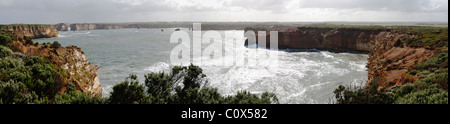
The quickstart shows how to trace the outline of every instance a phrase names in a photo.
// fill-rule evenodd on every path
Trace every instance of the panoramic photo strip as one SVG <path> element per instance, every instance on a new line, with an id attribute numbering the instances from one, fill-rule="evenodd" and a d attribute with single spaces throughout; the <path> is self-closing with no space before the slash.
<path id="1" fill-rule="evenodd" d="M 448 0 L 0 0 L 0 104 L 138 104 L 150 107 L 156 104 L 166 104 L 168 109 L 174 109 L 169 118 L 215 122 L 231 119 L 249 118 L 262 121 L 280 116 L 276 105 L 329 104 L 448 104 Z"/>

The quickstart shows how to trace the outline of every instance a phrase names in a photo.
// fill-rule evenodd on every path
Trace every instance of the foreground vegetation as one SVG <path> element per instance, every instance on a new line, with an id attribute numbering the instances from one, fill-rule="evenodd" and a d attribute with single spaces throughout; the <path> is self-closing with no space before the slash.
<path id="1" fill-rule="evenodd" d="M 137 79 L 137 75 L 131 75 L 123 82 L 113 87 L 113 91 L 110 96 L 109 103 L 116 104 L 267 104 L 278 103 L 277 97 L 272 93 L 263 93 L 260 97 L 251 93 L 246 91 L 240 92 L 233 96 L 222 96 L 216 88 L 211 88 L 207 87 L 208 83 L 206 76 L 202 73 L 202 69 L 193 65 L 187 67 L 177 66 L 173 68 L 171 74 L 161 73 L 151 73 L 145 76 L 145 85 L 141 85 Z"/>

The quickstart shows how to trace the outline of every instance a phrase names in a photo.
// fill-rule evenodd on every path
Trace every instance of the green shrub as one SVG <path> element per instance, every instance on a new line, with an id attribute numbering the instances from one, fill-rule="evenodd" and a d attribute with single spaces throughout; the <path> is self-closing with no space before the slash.
<path id="1" fill-rule="evenodd" d="M 224 101 L 224 97 L 218 92 L 218 89 L 212 88 L 203 88 L 203 89 L 199 91 L 196 95 L 197 95 L 196 99 L 194 103 L 203 104 L 225 104 L 223 103 L 228 101 Z"/>
<path id="2" fill-rule="evenodd" d="M 164 73 L 151 73 L 145 76 L 145 85 L 147 89 L 147 94 L 144 94 L 144 87 L 138 84 L 137 78 L 134 74 L 126 80 L 131 79 L 131 80 L 115 85 L 109 99 L 111 103 L 119 103 L 117 101 L 127 100 L 120 103 L 128 104 L 132 104 L 136 103 L 141 104 L 148 104 L 146 103 L 155 104 L 265 104 L 278 103 L 278 100 L 275 94 L 271 93 L 263 93 L 260 97 L 246 91 L 240 92 L 234 96 L 229 96 L 225 97 L 220 94 L 216 88 L 210 88 L 206 87 L 209 82 L 205 79 L 207 75 L 204 75 L 202 69 L 197 66 L 191 65 L 187 67 L 177 66 L 173 67 L 171 75 Z M 182 82 L 183 87 L 179 86 Z M 130 92 L 132 88 L 134 92 Z"/>
<path id="3" fill-rule="evenodd" d="M 448 104 L 448 73 L 443 73 L 439 74 L 435 74 L 426 78 L 420 80 L 412 84 L 407 84 L 399 87 L 395 87 L 391 90 L 387 91 L 383 89 L 377 90 L 378 85 L 374 85 L 378 83 L 371 83 L 371 86 L 367 88 L 360 88 L 350 89 L 343 86 L 340 86 L 334 91 L 337 104 Z"/>
<path id="4" fill-rule="evenodd" d="M 34 96 L 32 97 L 21 97 L 25 99 L 31 98 L 27 100 L 20 100 L 28 103 L 36 102 L 39 103 L 43 103 L 49 100 L 48 98 L 52 99 L 55 96 L 57 89 L 54 87 L 57 82 L 53 79 L 62 76 L 65 74 L 62 70 L 55 65 L 44 61 L 43 58 L 35 56 L 28 57 L 28 56 L 15 55 L 13 56 L 4 58 L 0 58 L 0 82 L 9 82 L 8 87 L 12 87 L 10 89 L 16 88 L 15 92 L 17 96 Z M 25 102 L 17 102 L 17 100 L 8 100 L 5 102 L 6 98 L 2 98 L 4 103 L 11 104 L 20 103 L 25 103 Z M 1 47 L 2 53 L 11 53 L 9 52 L 3 52 L 8 50 L 10 48 Z M 7 92 L 2 92 L 3 96 Z M 10 94 L 9 94 L 9 96 L 15 96 Z M 6 90 L 2 88 L 3 91 Z"/>
<path id="5" fill-rule="evenodd" d="M 402 42 L 406 44 L 407 46 L 412 47 L 417 47 L 431 49 L 435 50 L 436 49 L 444 47 L 448 47 L 448 28 L 437 28 L 423 27 L 419 27 L 421 28 L 417 28 L 408 30 L 400 30 L 400 32 L 408 33 L 417 36 L 411 37 L 407 37 L 402 39 Z"/>
<path id="6" fill-rule="evenodd" d="M 26 82 L 25 85 L 29 88 L 34 91 L 36 91 L 37 94 L 42 97 L 45 96 L 51 96 L 55 94 L 51 94 L 50 90 L 52 90 L 56 84 L 56 82 L 54 79 L 54 78 L 58 73 L 57 67 L 51 64 L 35 64 L 31 66 L 31 73 L 32 77 L 34 77 L 31 82 Z"/>
<path id="7" fill-rule="evenodd" d="M 247 91 L 242 91 L 244 92 L 238 92 L 237 95 L 233 96 L 230 96 L 225 99 L 225 103 L 228 104 L 265 104 L 278 103 L 278 100 L 275 94 L 266 92 L 264 92 L 260 99 L 257 95 L 251 94 L 251 93 Z"/>
<path id="8" fill-rule="evenodd" d="M 403 97 L 399 98 L 396 102 L 398 104 L 448 104 L 448 91 L 441 90 L 436 88 L 431 88 L 433 89 L 429 89 L 423 90 L 406 95 Z"/>
<path id="9" fill-rule="evenodd" d="M 22 83 L 13 81 L 5 82 L 0 81 L 0 103 L 3 104 L 26 104 L 33 103 L 36 99 L 37 101 L 38 97 L 34 92 L 28 93 L 27 92 L 27 88 Z"/>
<path id="10" fill-rule="evenodd" d="M 424 83 L 428 85 L 433 85 L 433 84 L 437 85 L 437 87 L 444 90 L 448 90 L 448 73 L 442 73 L 438 74 L 435 74 L 431 76 L 420 80 L 416 82 L 416 84 L 420 84 Z"/>
<path id="11" fill-rule="evenodd" d="M 9 57 L 13 54 L 12 50 L 7 47 L 3 46 L 0 45 L 0 58 Z"/>
<path id="12" fill-rule="evenodd" d="M 61 47 L 61 45 L 58 41 L 54 41 L 51 45 L 50 49 L 51 48 L 56 48 L 54 49 L 59 48 Z"/>
<path id="13" fill-rule="evenodd" d="M 6 46 L 10 45 L 13 41 L 14 40 L 13 37 L 12 33 L 8 31 L 0 30 L 0 45 L 2 45 Z"/>
<path id="14" fill-rule="evenodd" d="M 411 93 L 415 91 L 416 89 L 414 85 L 415 84 L 407 84 L 401 87 L 397 90 L 395 92 L 397 96 L 404 96 Z"/>
<path id="15" fill-rule="evenodd" d="M 78 91 L 76 91 L 75 87 L 72 83 L 68 83 L 66 86 L 67 89 L 65 93 L 64 94 L 56 95 L 54 102 L 54 104 L 107 104 L 107 99 L 105 98 L 92 97 L 92 95 L 83 93 Z"/>
<path id="16" fill-rule="evenodd" d="M 109 99 L 109 103 L 114 104 L 144 104 L 147 102 L 145 102 L 147 98 L 144 91 L 144 86 L 139 84 L 139 82 L 136 75 L 130 75 L 125 81 L 114 86 Z"/>
<path id="17" fill-rule="evenodd" d="M 370 87 L 366 89 L 362 88 L 354 87 L 353 89 L 344 87 L 345 86 L 339 86 L 334 92 L 337 104 L 390 104 L 394 103 L 394 95 L 389 93 L 389 92 L 384 89 L 378 90 L 379 84 L 380 83 L 373 82 L 371 84 L 370 82 Z"/>
<path id="18" fill-rule="evenodd" d="M 145 75 L 145 86 L 149 87 L 148 88 L 147 92 L 149 95 L 152 102 L 152 103 L 157 104 L 164 104 L 173 101 L 171 92 L 174 90 L 172 86 L 173 86 L 172 77 L 164 73 L 151 73 L 147 75 Z"/>
<path id="19" fill-rule="evenodd" d="M 422 62 L 417 65 L 416 69 L 421 70 L 429 70 L 433 71 L 438 69 L 441 68 L 448 68 L 448 53 L 440 53 L 427 60 Z"/>
<path id="20" fill-rule="evenodd" d="M 30 38 L 26 38 L 25 40 L 25 44 L 28 45 L 33 45 L 33 40 Z"/>

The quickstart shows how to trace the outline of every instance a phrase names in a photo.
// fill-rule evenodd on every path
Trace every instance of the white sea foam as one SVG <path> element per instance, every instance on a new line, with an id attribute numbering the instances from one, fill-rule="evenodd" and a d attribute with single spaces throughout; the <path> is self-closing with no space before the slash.
<path id="1" fill-rule="evenodd" d="M 144 71 L 151 72 L 156 72 L 154 73 L 163 72 L 167 72 L 167 71 L 170 67 L 170 65 L 164 62 L 161 62 L 154 64 L 151 66 L 144 69 Z"/>

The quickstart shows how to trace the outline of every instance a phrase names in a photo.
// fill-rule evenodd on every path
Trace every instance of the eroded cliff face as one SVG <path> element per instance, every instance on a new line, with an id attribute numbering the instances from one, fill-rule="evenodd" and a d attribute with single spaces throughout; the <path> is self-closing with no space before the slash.
<path id="1" fill-rule="evenodd" d="M 370 57 L 368 60 L 368 68 L 369 78 L 368 83 L 369 83 L 375 80 L 379 83 L 382 83 L 380 88 L 382 87 L 389 88 L 398 85 L 402 85 L 408 83 L 412 83 L 420 79 L 419 77 L 411 76 L 405 76 L 404 73 L 416 67 L 419 62 L 428 59 L 434 55 L 434 51 L 423 48 L 413 48 L 402 45 L 395 46 L 396 42 L 403 38 L 410 37 L 416 37 L 413 35 L 386 30 L 385 31 L 379 30 L 347 29 L 317 28 L 299 28 L 295 30 L 287 30 L 279 31 L 278 36 L 279 49 L 315 49 L 328 50 L 338 52 L 346 52 L 353 51 L 366 52 L 370 53 Z M 270 36 L 268 33 L 266 38 L 267 44 L 270 44 Z M 245 45 L 251 45 L 247 41 Z"/>
<path id="2" fill-rule="evenodd" d="M 2 26 L 1 30 L 7 30 L 13 32 L 15 35 L 16 39 L 20 39 L 31 38 L 31 39 L 36 38 L 46 38 L 57 37 L 59 34 L 57 30 L 53 26 L 47 25 L 4 25 L 6 26 Z"/>
<path id="3" fill-rule="evenodd" d="M 96 29 L 96 25 L 94 24 L 71 24 L 70 27 L 71 31 L 79 31 L 88 30 L 92 30 Z"/>
<path id="4" fill-rule="evenodd" d="M 68 82 L 72 83 L 76 86 L 77 90 L 87 93 L 91 93 L 92 95 L 100 97 L 102 94 L 102 85 L 99 80 L 98 76 L 98 71 L 99 67 L 91 64 L 85 56 L 84 52 L 79 48 L 75 46 L 62 47 L 58 48 L 50 48 L 48 44 L 45 48 L 43 44 L 32 45 L 30 44 L 24 44 L 23 40 L 33 38 L 45 38 L 56 37 L 58 36 L 58 32 L 55 27 L 48 25 L 5 25 L 0 27 L 3 30 L 8 30 L 12 32 L 16 41 L 9 47 L 15 52 L 19 52 L 29 56 L 40 56 L 44 58 L 54 64 L 60 68 L 64 69 L 67 75 L 66 79 L 59 80 L 57 88 L 59 89 L 58 93 L 62 93 L 66 90 L 65 87 Z"/>
<path id="5" fill-rule="evenodd" d="M 410 35 L 401 33 L 391 32 L 381 32 L 370 42 L 371 48 L 370 57 L 368 61 L 369 82 L 376 80 L 382 83 L 381 87 L 389 88 L 396 85 L 403 85 L 407 83 L 413 83 L 420 79 L 419 77 L 413 76 L 406 76 L 405 72 L 412 69 L 417 66 L 418 63 L 422 61 L 430 58 L 434 55 L 434 51 L 423 48 L 414 48 L 403 46 L 405 45 L 396 46 L 395 43 L 401 39 L 407 37 L 415 37 L 414 35 Z"/>
<path id="6" fill-rule="evenodd" d="M 76 31 L 93 30 L 104 29 L 108 30 L 113 29 L 121 29 L 122 27 L 123 26 L 112 24 L 96 24 L 82 23 L 79 23 L 75 24 L 71 24 L 70 26 L 70 30 L 72 31 Z"/>
<path id="7" fill-rule="evenodd" d="M 91 64 L 85 56 L 84 52 L 79 48 L 75 46 L 62 47 L 54 49 L 55 48 L 47 48 L 42 45 L 35 46 L 33 45 L 25 45 L 20 42 L 15 42 L 11 49 L 15 52 L 19 52 L 31 56 L 40 56 L 45 58 L 52 63 L 65 70 L 67 77 L 62 83 L 64 85 L 70 82 L 74 84 L 78 90 L 87 93 L 91 93 L 92 95 L 100 97 L 102 94 L 102 85 L 99 80 L 98 75 L 97 76 L 99 67 Z M 66 90 L 65 87 L 62 87 L 59 92 L 62 93 Z"/>
<path id="8" fill-rule="evenodd" d="M 68 31 L 69 29 L 69 28 L 66 24 L 62 23 L 57 24 L 53 25 L 58 31 Z"/>
<path id="9" fill-rule="evenodd" d="M 339 52 L 357 51 L 362 52 L 370 52 L 370 41 L 374 39 L 376 35 L 382 31 L 368 30 L 344 29 L 319 28 L 299 28 L 296 30 L 284 30 L 278 32 L 278 41 L 279 49 L 316 49 L 329 50 Z M 266 44 L 270 44 L 270 36 L 271 35 L 267 34 Z"/>

